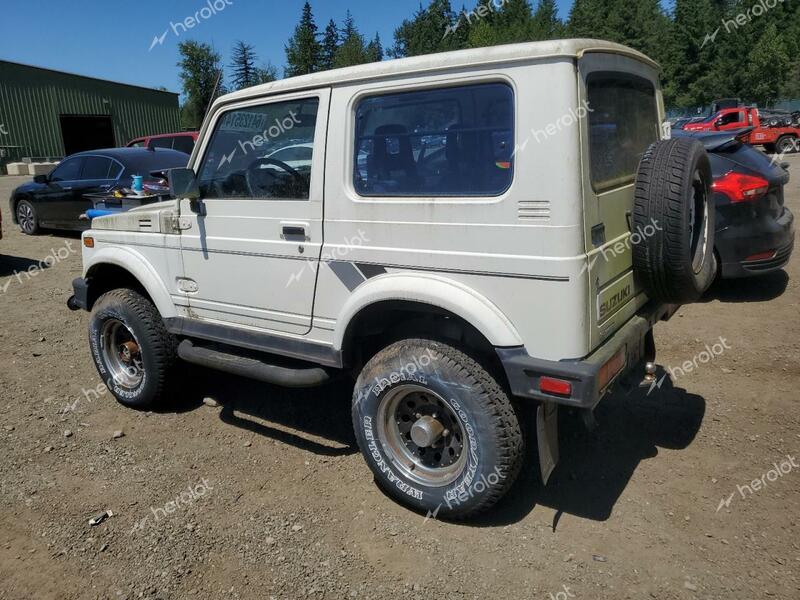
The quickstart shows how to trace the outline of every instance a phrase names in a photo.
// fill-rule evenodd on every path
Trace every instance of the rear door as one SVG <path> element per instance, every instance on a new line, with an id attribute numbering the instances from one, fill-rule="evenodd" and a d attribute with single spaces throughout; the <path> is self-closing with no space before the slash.
<path id="1" fill-rule="evenodd" d="M 251 100 L 232 106 L 216 115 L 201 143 L 194 167 L 199 179 L 205 215 L 194 213 L 188 200 L 182 200 L 181 214 L 188 219 L 181 237 L 185 277 L 179 284 L 195 317 L 220 324 L 246 326 L 270 331 L 304 334 L 310 331 L 318 262 L 323 241 L 322 220 L 325 146 L 330 89 Z M 268 157 L 284 148 L 299 144 L 312 147 L 308 160 L 286 163 Z"/>
<path id="2" fill-rule="evenodd" d="M 632 245 L 653 232 L 661 224 L 653 223 L 643 231 L 632 231 L 632 215 L 634 200 L 634 179 L 641 157 L 650 144 L 660 139 L 664 114 L 656 70 L 648 64 L 624 56 L 602 53 L 588 53 L 579 60 L 579 83 L 582 100 L 587 107 L 588 116 L 581 123 L 583 162 L 586 249 L 589 256 L 589 271 L 591 296 L 590 345 L 595 348 L 623 325 L 648 300 L 634 274 L 632 264 Z"/>
<path id="3" fill-rule="evenodd" d="M 92 200 L 87 198 L 87 194 L 96 194 L 108 191 L 121 171 L 122 165 L 108 157 L 100 156 L 86 156 L 83 165 L 80 181 L 76 182 L 73 188 L 71 197 L 65 200 L 64 216 L 76 225 L 80 224 L 78 217 L 94 206 Z"/>

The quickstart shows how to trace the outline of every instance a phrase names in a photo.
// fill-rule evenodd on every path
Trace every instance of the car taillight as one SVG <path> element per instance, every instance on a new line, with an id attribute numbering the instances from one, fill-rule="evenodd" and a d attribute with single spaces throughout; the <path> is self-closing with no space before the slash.
<path id="1" fill-rule="evenodd" d="M 746 258 L 744 262 L 752 262 L 766 260 L 771 260 L 776 256 L 777 252 L 775 249 L 770 251 L 764 252 L 752 255 Z"/>
<path id="2" fill-rule="evenodd" d="M 570 397 L 572 393 L 572 385 L 569 381 L 548 377 L 542 377 L 540 380 L 540 390 L 541 392 L 559 396 Z"/>
<path id="3" fill-rule="evenodd" d="M 752 201 L 765 195 L 769 189 L 769 182 L 761 177 L 753 176 L 740 173 L 731 172 L 713 182 L 712 189 L 713 191 L 725 194 L 732 203 Z"/>

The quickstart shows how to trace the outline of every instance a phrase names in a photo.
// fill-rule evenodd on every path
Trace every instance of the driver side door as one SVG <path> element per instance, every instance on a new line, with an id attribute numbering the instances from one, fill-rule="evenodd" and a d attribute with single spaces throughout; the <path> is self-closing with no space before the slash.
<path id="1" fill-rule="evenodd" d="M 85 160 L 83 155 L 64 159 L 48 177 L 47 184 L 36 197 L 38 215 L 40 224 L 47 226 L 64 227 L 77 219 L 77 214 L 74 218 L 70 216 L 69 209 L 75 194 L 81 183 L 81 173 Z"/>
<path id="2" fill-rule="evenodd" d="M 249 100 L 218 111 L 213 117 L 193 165 L 201 190 L 201 204 L 181 199 L 182 231 L 181 239 L 185 275 L 177 284 L 193 318 L 219 325 L 241 326 L 298 335 L 311 331 L 316 274 L 323 241 L 323 187 L 326 132 L 330 89 L 302 93 Z M 302 144 L 312 149 L 309 160 L 289 164 L 271 157 L 285 148 Z"/>

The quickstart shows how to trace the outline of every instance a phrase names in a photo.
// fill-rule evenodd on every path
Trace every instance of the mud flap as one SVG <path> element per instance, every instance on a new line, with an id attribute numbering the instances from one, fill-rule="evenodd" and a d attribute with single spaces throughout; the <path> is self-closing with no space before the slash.
<path id="1" fill-rule="evenodd" d="M 558 405 L 554 403 L 543 403 L 538 406 L 537 413 L 537 434 L 538 448 L 542 481 L 546 485 L 559 460 L 558 429 Z"/>

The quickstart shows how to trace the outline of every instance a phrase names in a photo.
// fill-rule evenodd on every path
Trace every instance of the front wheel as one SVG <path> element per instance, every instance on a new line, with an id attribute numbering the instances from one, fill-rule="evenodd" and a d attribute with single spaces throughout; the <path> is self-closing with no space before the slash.
<path id="1" fill-rule="evenodd" d="M 39 231 L 39 223 L 35 208 L 28 200 L 21 200 L 17 206 L 17 221 L 22 232 L 27 235 L 36 235 Z"/>
<path id="2" fill-rule="evenodd" d="M 447 518 L 468 518 L 489 509 L 508 491 L 518 475 L 523 457 L 523 438 L 519 420 L 508 396 L 492 375 L 477 362 L 456 348 L 443 343 L 422 339 L 406 339 L 389 346 L 371 359 L 359 376 L 354 390 L 353 421 L 358 444 L 379 485 L 398 501 L 414 509 Z"/>
<path id="3" fill-rule="evenodd" d="M 94 305 L 89 322 L 89 335 L 90 345 L 96 368 L 104 382 L 119 402 L 128 407 L 139 409 L 151 409 L 163 404 L 168 390 L 174 379 L 177 360 L 177 340 L 167 331 L 162 319 L 155 306 L 138 292 L 128 289 L 116 289 L 101 296 Z"/>

